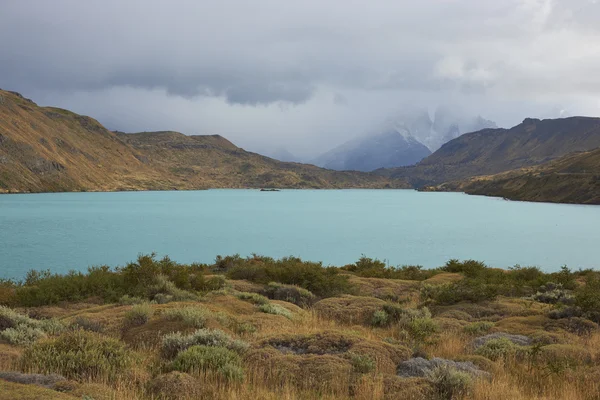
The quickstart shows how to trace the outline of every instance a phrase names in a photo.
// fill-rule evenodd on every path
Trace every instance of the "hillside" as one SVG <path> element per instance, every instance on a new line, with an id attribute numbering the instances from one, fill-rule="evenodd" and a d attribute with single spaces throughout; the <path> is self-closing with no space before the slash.
<path id="1" fill-rule="evenodd" d="M 128 135 L 109 131 L 94 119 L 54 107 L 42 107 L 16 93 L 0 90 L 0 192 L 108 191 L 123 190 L 181 190 L 211 188 L 277 187 L 302 188 L 378 188 L 407 186 L 399 182 L 392 182 L 388 178 L 362 173 L 341 173 L 322 169 L 308 165 L 281 162 L 243 150 L 220 136 L 187 136 L 174 132 L 159 132 Z"/>
<path id="2" fill-rule="evenodd" d="M 352 170 L 368 172 L 380 168 L 390 168 L 415 164 L 431 153 L 427 147 L 412 137 L 409 132 L 403 132 L 396 130 L 390 130 L 383 133 L 362 138 L 348 142 L 331 150 L 314 160 L 315 164 L 325 168 L 337 170 Z"/>
<path id="3" fill-rule="evenodd" d="M 541 164 L 573 152 L 592 150 L 600 146 L 600 118 L 572 117 L 572 118 L 547 120 L 527 119 L 520 124 L 510 129 L 487 129 L 463 135 L 445 144 L 438 150 L 415 166 L 391 169 L 383 169 L 375 172 L 383 176 L 408 179 L 413 186 L 420 187 L 465 179 L 476 176 L 488 175 Z"/>
<path id="4" fill-rule="evenodd" d="M 437 189 L 442 190 L 463 191 L 470 194 L 474 194 L 503 197 L 514 200 L 586 204 L 600 204 L 600 147 L 598 149 L 588 152 L 570 154 L 556 160 L 533 167 L 525 168 L 494 175 L 473 178 L 463 181 L 449 183 L 440 185 Z"/>

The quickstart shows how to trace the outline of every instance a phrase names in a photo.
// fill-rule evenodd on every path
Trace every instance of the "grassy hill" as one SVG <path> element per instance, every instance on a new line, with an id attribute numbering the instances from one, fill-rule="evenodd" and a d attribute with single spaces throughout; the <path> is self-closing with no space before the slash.
<path id="1" fill-rule="evenodd" d="M 413 186 L 420 187 L 439 184 L 450 181 L 462 180 L 476 176 L 489 175 L 511 170 L 542 164 L 573 152 L 588 151 L 600 147 L 600 118 L 572 117 L 572 118 L 547 120 L 527 119 L 522 123 L 510 129 L 488 129 L 463 135 L 445 144 L 438 150 L 415 166 L 375 171 L 380 175 L 395 178 L 408 179 Z"/>
<path id="2" fill-rule="evenodd" d="M 444 190 L 463 191 L 470 194 L 497 196 L 515 200 L 568 203 L 587 204 L 600 204 L 600 147 L 598 149 L 588 152 L 570 154 L 556 160 L 533 167 L 519 169 L 495 175 L 478 177 L 440 185 L 437 190 Z"/>
<path id="3" fill-rule="evenodd" d="M 247 258 L 218 256 L 215 264 L 180 265 L 171 260 L 142 256 L 120 269 L 94 268 L 87 272 L 64 275 L 29 273 L 25 282 L 0 282 L 0 400 L 69 399 L 189 400 L 193 399 L 338 400 L 542 400 L 554 399 L 587 400 L 600 398 L 600 294 L 599 271 L 563 269 L 547 274 L 534 267 L 515 267 L 508 270 L 489 268 L 480 262 L 451 260 L 440 268 L 426 271 L 416 266 L 396 268 L 366 257 L 339 269 L 291 257 L 278 260 L 257 255 Z"/>
<path id="4" fill-rule="evenodd" d="M 405 183 L 385 177 L 355 172 L 335 172 L 308 165 L 281 162 L 243 150 L 220 136 L 187 136 L 174 132 L 143 133 L 128 135 L 109 131 L 94 119 L 54 107 L 41 107 L 17 93 L 0 90 L 0 192 L 108 191 L 123 190 L 179 190 L 213 188 L 277 187 L 284 188 L 366 188 L 407 187 Z"/>

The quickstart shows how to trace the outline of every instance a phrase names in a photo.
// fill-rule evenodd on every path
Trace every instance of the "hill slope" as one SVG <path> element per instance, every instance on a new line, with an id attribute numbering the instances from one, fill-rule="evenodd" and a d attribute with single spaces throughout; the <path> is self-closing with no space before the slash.
<path id="1" fill-rule="evenodd" d="M 362 173 L 340 173 L 302 164 L 285 163 L 244 151 L 220 136 L 187 136 L 173 132 L 146 133 L 131 135 L 120 134 L 109 131 L 94 119 L 57 108 L 42 107 L 16 93 L 0 90 L 0 192 L 31 192 L 190 189 L 233 187 L 258 187 L 262 186 L 328 188 L 364 187 L 373 188 L 407 186 L 399 181 L 392 182 L 388 178 Z"/>
<path id="2" fill-rule="evenodd" d="M 522 123 L 510 129 L 488 129 L 463 135 L 445 144 L 438 150 L 415 166 L 375 171 L 383 176 L 408 179 L 413 186 L 420 187 L 469 178 L 475 176 L 495 174 L 506 171 L 541 164 L 576 151 L 589 151 L 600 146 L 600 118 L 572 117 L 572 118 L 548 120 L 527 119 Z"/>
<path id="3" fill-rule="evenodd" d="M 584 204 L 600 204 L 600 148 L 589 152 L 570 154 L 556 160 L 533 167 L 525 168 L 494 175 L 473 178 L 463 181 L 440 185 L 439 190 L 463 191 L 470 194 L 474 194 L 503 197 L 514 200 Z"/>

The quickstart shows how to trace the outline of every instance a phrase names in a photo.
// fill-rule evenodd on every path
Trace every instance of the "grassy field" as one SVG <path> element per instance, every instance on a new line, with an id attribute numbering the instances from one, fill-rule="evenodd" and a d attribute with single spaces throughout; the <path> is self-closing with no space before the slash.
<path id="1" fill-rule="evenodd" d="M 491 269 L 479 262 L 453 260 L 433 271 L 414 266 L 391 268 L 377 260 L 366 258 L 338 269 L 290 257 L 278 260 L 265 257 L 218 257 L 213 265 L 181 265 L 167 258 L 159 260 L 149 255 L 118 269 L 100 267 L 59 276 L 46 271 L 31 271 L 22 282 L 1 281 L 0 285 L 0 400 L 17 399 L 384 399 L 559 399 L 576 400 L 600 398 L 600 273 L 589 270 L 544 273 L 535 268 L 515 267 L 508 270 Z"/>

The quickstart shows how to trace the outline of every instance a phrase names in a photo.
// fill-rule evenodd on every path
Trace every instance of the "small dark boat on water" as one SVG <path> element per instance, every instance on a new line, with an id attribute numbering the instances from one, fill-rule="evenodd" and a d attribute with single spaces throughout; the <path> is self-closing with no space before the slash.
<path id="1" fill-rule="evenodd" d="M 281 190 L 277 189 L 266 189 L 264 188 L 259 190 L 262 192 L 278 192 Z"/>

